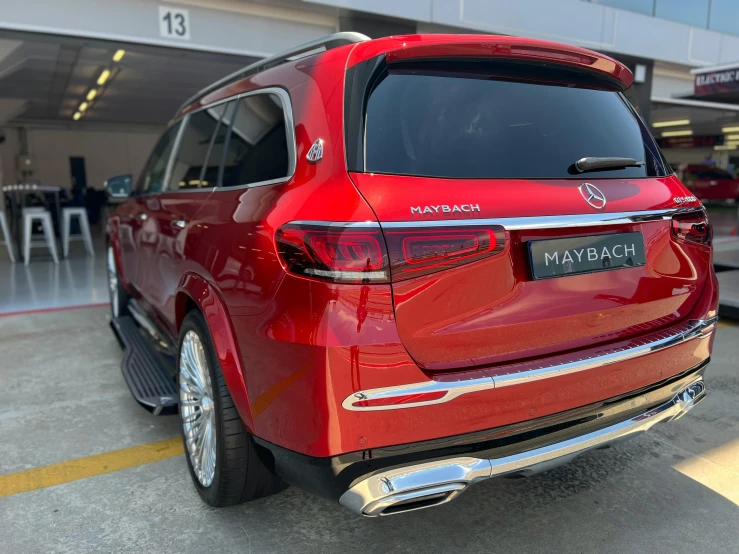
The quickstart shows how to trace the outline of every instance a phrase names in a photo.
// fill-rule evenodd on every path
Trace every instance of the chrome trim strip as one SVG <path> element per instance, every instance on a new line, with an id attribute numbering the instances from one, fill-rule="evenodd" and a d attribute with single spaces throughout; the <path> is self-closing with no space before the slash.
<path id="1" fill-rule="evenodd" d="M 147 331 L 152 338 L 158 342 L 159 346 L 169 353 L 174 353 L 174 347 L 159 329 L 157 325 L 149 317 L 140 306 L 135 299 L 130 299 L 128 303 L 129 313 L 140 327 Z"/>
<path id="2" fill-rule="evenodd" d="M 418 220 L 394 222 L 382 222 L 381 227 L 386 228 L 413 227 L 439 227 L 463 225 L 494 225 L 501 226 L 508 230 L 528 230 L 573 227 L 582 227 L 626 224 L 665 220 L 669 219 L 676 214 L 704 209 L 697 206 L 690 208 L 680 208 L 644 211 L 582 214 L 550 216 L 538 216 L 507 218 L 468 219 L 430 220 Z"/>
<path id="3" fill-rule="evenodd" d="M 706 393 L 704 381 L 701 376 L 683 388 L 667 402 L 629 419 L 583 435 L 542 447 L 500 458 L 482 459 L 467 457 L 454 458 L 397 468 L 375 474 L 359 482 L 346 491 L 339 499 L 340 504 L 358 514 L 368 517 L 376 517 L 439 505 L 455 498 L 475 482 L 503 475 L 517 473 L 527 475 L 567 462 L 587 451 L 648 430 L 657 423 L 666 422 L 680 418 L 705 397 Z M 386 513 L 387 509 L 401 502 L 432 500 L 437 498 L 439 502 L 430 502 L 425 505 L 410 506 Z M 644 396 L 633 399 L 635 405 L 648 402 Z"/>
<path id="4" fill-rule="evenodd" d="M 358 228 L 380 228 L 380 223 L 373 221 L 347 222 L 314 221 L 316 220 L 301 220 L 297 221 L 291 221 L 290 224 L 306 225 L 330 227 L 347 228 L 355 227 Z"/>
<path id="5" fill-rule="evenodd" d="M 446 403 L 464 394 L 497 388 L 524 384 L 557 377 L 625 361 L 661 351 L 685 342 L 709 337 L 715 329 L 718 317 L 707 320 L 690 320 L 680 327 L 678 331 L 625 350 L 619 350 L 570 362 L 472 379 L 446 382 L 431 380 L 426 382 L 359 391 L 347 397 L 342 403 L 343 408 L 352 411 L 377 411 L 402 409 Z M 364 407 L 353 404 L 362 401 L 399 398 L 411 395 L 446 391 L 447 395 L 434 400 Z M 514 364 L 520 366 L 524 364 Z"/>

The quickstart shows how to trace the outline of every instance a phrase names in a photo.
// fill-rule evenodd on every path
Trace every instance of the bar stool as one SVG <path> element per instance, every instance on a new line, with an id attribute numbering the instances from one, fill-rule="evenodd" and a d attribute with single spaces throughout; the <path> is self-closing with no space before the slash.
<path id="1" fill-rule="evenodd" d="M 45 246 L 50 250 L 54 263 L 58 263 L 58 258 L 52 220 L 50 212 L 43 208 L 23 208 L 23 220 L 24 262 L 27 266 L 30 259 L 30 248 L 37 247 Z M 33 221 L 40 221 L 42 225 L 45 241 L 32 241 L 32 235 Z"/>
<path id="2" fill-rule="evenodd" d="M 4 244 L 7 248 L 11 264 L 16 262 L 13 249 L 12 238 L 10 234 L 5 212 L 0 210 L 0 227 L 2 231 L 4 239 L 0 244 Z"/>
<path id="3" fill-rule="evenodd" d="M 94 252 L 92 238 L 86 208 L 82 207 L 67 207 L 62 209 L 62 238 L 63 256 L 68 258 L 70 240 L 84 240 L 86 250 L 90 257 L 94 257 Z M 81 233 L 77 235 L 70 236 L 71 221 L 73 217 L 77 217 Z"/>

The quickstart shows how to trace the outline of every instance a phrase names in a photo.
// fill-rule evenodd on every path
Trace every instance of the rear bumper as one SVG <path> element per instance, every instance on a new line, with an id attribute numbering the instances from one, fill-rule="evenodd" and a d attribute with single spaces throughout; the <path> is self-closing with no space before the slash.
<path id="1" fill-rule="evenodd" d="M 494 477 L 512 474 L 532 474 L 569 461 L 586 451 L 600 447 L 647 430 L 658 423 L 678 419 L 705 397 L 705 386 L 701 376 L 680 390 L 668 401 L 630 418 L 598 430 L 531 450 L 498 458 L 459 457 L 399 468 L 378 473 L 355 484 L 339 498 L 339 503 L 358 514 L 370 517 L 394 514 L 438 505 L 454 499 L 473 483 Z"/>
<path id="2" fill-rule="evenodd" d="M 682 415 L 705 397 L 703 377 L 707 361 L 693 369 L 654 385 L 605 401 L 529 421 L 467 434 L 350 453 L 332 457 L 312 457 L 277 446 L 262 439 L 255 440 L 271 454 L 275 471 L 289 483 L 337 501 L 357 513 L 367 516 L 386 515 L 439 504 L 453 499 L 474 482 L 497 476 L 515 474 L 527 475 L 568 461 L 580 454 L 646 430 L 658 422 L 670 421 Z"/>

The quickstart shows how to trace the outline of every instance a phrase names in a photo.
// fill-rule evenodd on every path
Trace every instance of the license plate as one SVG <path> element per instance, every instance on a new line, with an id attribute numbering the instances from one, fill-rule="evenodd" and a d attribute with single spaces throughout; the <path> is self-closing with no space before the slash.
<path id="1" fill-rule="evenodd" d="M 528 242 L 532 275 L 534 279 L 541 279 L 642 266 L 646 263 L 645 247 L 642 232 L 615 234 L 533 241 Z"/>

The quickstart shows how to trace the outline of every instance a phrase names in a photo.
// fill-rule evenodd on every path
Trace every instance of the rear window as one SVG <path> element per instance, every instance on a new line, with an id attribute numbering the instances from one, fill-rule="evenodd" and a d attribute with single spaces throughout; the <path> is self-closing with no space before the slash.
<path id="1" fill-rule="evenodd" d="M 647 162 L 643 167 L 612 169 L 585 173 L 588 179 L 607 178 L 634 178 L 665 175 L 668 171 L 656 145 L 623 95 L 606 83 L 593 84 L 594 79 L 572 72 L 547 70 L 546 78 L 522 78 L 510 69 L 503 73 L 466 70 L 446 71 L 404 68 L 384 72 L 372 90 L 366 104 L 364 166 L 366 172 L 457 178 L 572 178 L 578 175 L 573 164 L 582 157 L 625 157 Z"/>

